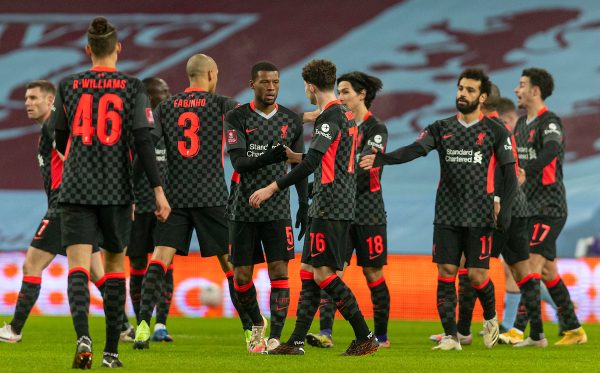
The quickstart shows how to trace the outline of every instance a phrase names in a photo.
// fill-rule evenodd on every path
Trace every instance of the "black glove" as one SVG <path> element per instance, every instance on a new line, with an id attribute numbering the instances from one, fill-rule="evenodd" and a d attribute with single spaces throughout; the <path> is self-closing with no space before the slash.
<path id="1" fill-rule="evenodd" d="M 267 146 L 266 151 L 259 157 L 256 159 L 260 162 L 261 166 L 264 166 L 285 161 L 287 160 L 287 158 L 284 146 L 281 143 L 274 147 L 272 147 L 273 141 L 271 141 Z"/>
<path id="2" fill-rule="evenodd" d="M 298 210 L 296 216 L 296 222 L 295 226 L 296 228 L 300 228 L 300 232 L 298 236 L 298 240 L 301 240 L 305 233 L 308 225 L 308 208 L 309 206 L 307 202 L 301 202 L 300 201 Z"/>
<path id="3" fill-rule="evenodd" d="M 309 182 L 307 188 L 308 198 L 311 199 L 313 198 L 313 192 L 314 182 Z"/>

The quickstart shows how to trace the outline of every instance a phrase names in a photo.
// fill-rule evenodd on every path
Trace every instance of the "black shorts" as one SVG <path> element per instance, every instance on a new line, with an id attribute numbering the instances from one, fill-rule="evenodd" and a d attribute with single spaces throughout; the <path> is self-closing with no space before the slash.
<path id="1" fill-rule="evenodd" d="M 294 238 L 290 219 L 263 222 L 253 222 L 229 221 L 229 228 L 230 260 L 235 267 L 253 265 L 258 263 L 262 263 L 266 260 L 268 264 L 275 261 L 288 261 L 294 258 Z"/>
<path id="2" fill-rule="evenodd" d="M 556 257 L 556 241 L 566 222 L 566 217 L 561 217 L 537 216 L 529 219 L 529 243 L 530 253 L 534 254 L 538 254 L 551 261 L 553 261 Z"/>
<path id="3" fill-rule="evenodd" d="M 65 248 L 62 246 L 61 235 L 61 225 L 59 216 L 51 217 L 45 215 L 37 229 L 35 234 L 30 244 L 30 246 L 47 252 L 56 255 L 61 255 L 66 256 Z"/>
<path id="4" fill-rule="evenodd" d="M 434 224 L 433 253 L 433 262 L 440 264 L 451 264 L 459 266 L 462 254 L 464 253 L 466 259 L 465 268 L 480 268 L 489 269 L 489 265 L 492 246 L 492 235 L 493 229 L 486 227 L 465 227 Z"/>
<path id="5" fill-rule="evenodd" d="M 130 240 L 126 255 L 130 257 L 145 257 L 154 251 L 154 231 L 157 223 L 157 219 L 154 213 L 150 212 L 151 213 L 135 213 L 135 218 L 132 224 Z"/>
<path id="6" fill-rule="evenodd" d="M 130 238 L 131 222 L 131 205 L 93 205 L 61 204 L 61 220 L 62 222 L 61 233 L 62 244 L 65 248 L 71 245 L 78 244 L 84 244 L 97 245 L 100 237 L 102 241 L 102 248 L 107 251 L 113 253 L 121 253 L 127 246 Z"/>
<path id="7" fill-rule="evenodd" d="M 493 231 L 492 257 L 498 258 L 500 254 L 503 256 L 505 262 L 509 265 L 513 265 L 521 261 L 529 259 L 529 231 L 528 218 L 521 218 L 513 217 L 508 232 Z"/>
<path id="8" fill-rule="evenodd" d="M 344 262 L 347 248 L 350 241 L 350 231 L 351 221 L 335 220 L 325 220 L 317 218 L 312 218 L 309 224 L 304 242 L 302 257 L 302 263 L 308 264 L 314 267 L 320 267 L 325 266 L 340 270 L 344 269 Z"/>
<path id="9" fill-rule="evenodd" d="M 225 206 L 218 206 L 216 207 L 190 208 L 174 208 L 171 212 L 166 222 L 158 222 L 155 229 L 154 238 L 156 246 L 165 246 L 173 248 L 177 250 L 177 255 L 187 256 L 189 251 L 193 231 L 195 230 L 199 245 L 202 258 L 220 255 L 228 254 L 228 225 L 225 216 Z"/>
<path id="10" fill-rule="evenodd" d="M 357 265 L 363 267 L 381 267 L 387 264 L 387 236 L 386 225 L 360 225 L 352 224 L 350 230 L 350 241 L 346 251 L 345 262 L 349 264 L 353 253 L 356 249 Z"/>

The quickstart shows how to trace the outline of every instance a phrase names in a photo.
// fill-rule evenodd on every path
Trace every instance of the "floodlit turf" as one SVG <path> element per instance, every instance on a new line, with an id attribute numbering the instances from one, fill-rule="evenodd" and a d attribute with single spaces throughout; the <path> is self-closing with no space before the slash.
<path id="1" fill-rule="evenodd" d="M 365 357 L 346 357 L 338 356 L 349 344 L 353 335 L 350 326 L 342 320 L 336 320 L 334 331 L 335 348 L 329 349 L 317 349 L 307 345 L 305 356 L 280 356 L 250 355 L 245 350 L 245 344 L 239 321 L 231 319 L 195 319 L 171 318 L 168 322 L 169 331 L 176 341 L 172 343 L 152 343 L 149 350 L 134 351 L 131 344 L 120 344 L 120 355 L 125 367 L 122 371 L 141 372 L 275 372 L 292 371 L 315 372 L 349 372 L 358 371 L 371 373 L 388 372 L 512 372 L 558 371 L 567 372 L 600 372 L 597 354 L 600 346 L 600 325 L 585 325 L 589 340 L 586 345 L 557 347 L 517 349 L 501 344 L 490 350 L 484 348 L 481 337 L 475 337 L 473 346 L 464 346 L 462 351 L 431 351 L 432 344 L 427 336 L 440 330 L 440 323 L 391 321 L 389 330 L 392 347 Z M 23 341 L 17 344 L 0 343 L 0 372 L 46 372 L 69 371 L 75 347 L 75 337 L 71 320 L 65 317 L 31 317 L 25 327 Z M 90 320 L 95 354 L 93 369 L 100 369 L 101 357 L 104 342 L 103 319 L 95 317 Z M 547 323 L 546 332 L 551 345 L 558 340 L 556 325 Z M 287 320 L 284 338 L 290 335 L 294 320 Z M 476 333 L 482 327 L 479 323 L 473 326 Z M 6 317 L 1 317 L 0 322 L 11 320 Z"/>

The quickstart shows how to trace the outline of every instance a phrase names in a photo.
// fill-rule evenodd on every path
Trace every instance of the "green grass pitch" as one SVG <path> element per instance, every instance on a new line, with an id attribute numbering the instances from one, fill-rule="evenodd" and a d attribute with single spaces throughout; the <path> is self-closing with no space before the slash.
<path id="1" fill-rule="evenodd" d="M 392 347 L 364 357 L 339 357 L 349 344 L 353 336 L 350 326 L 344 320 L 336 320 L 334 328 L 335 347 L 331 349 L 317 349 L 306 345 L 306 356 L 283 356 L 251 355 L 246 352 L 244 339 L 239 321 L 235 319 L 199 319 L 171 318 L 168 322 L 169 331 L 176 341 L 172 343 L 152 343 L 149 350 L 134 351 L 131 344 L 120 343 L 120 357 L 124 364 L 123 372 L 285 372 L 289 371 L 308 372 L 435 372 L 600 372 L 600 363 L 597 355 L 600 351 L 600 325 L 585 325 L 589 341 L 586 345 L 557 347 L 552 344 L 558 340 L 556 324 L 545 323 L 546 333 L 551 345 L 545 349 L 537 348 L 516 349 L 505 345 L 498 345 L 492 349 L 485 349 L 481 337 L 475 337 L 473 346 L 464 346 L 462 351 L 431 351 L 433 344 L 427 337 L 442 330 L 438 322 L 420 322 L 390 321 L 389 332 Z M 30 317 L 23 332 L 23 342 L 16 344 L 0 343 L 0 372 L 69 372 L 75 347 L 75 337 L 71 320 L 67 317 Z M 95 355 L 92 369 L 100 369 L 101 357 L 104 341 L 104 318 L 93 317 L 90 323 Z M 291 333 L 294 320 L 288 319 L 283 335 L 285 340 Z M 481 322 L 472 326 L 475 333 L 481 329 Z M 313 332 L 318 328 L 318 320 L 313 325 Z M 10 321 L 9 317 L 1 317 L 0 321 Z"/>

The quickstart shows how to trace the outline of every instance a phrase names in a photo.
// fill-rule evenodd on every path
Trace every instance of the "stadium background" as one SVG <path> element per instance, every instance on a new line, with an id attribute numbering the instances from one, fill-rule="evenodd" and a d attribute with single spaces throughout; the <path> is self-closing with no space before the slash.
<path id="1" fill-rule="evenodd" d="M 329 58 L 337 64 L 339 72 L 362 70 L 381 77 L 385 87 L 371 110 L 387 123 L 390 134 L 389 149 L 412 142 L 419 131 L 434 119 L 454 113 L 455 77 L 467 66 L 483 66 L 507 98 L 515 99 L 512 91 L 523 68 L 536 65 L 548 69 L 555 77 L 556 91 L 546 104 L 563 117 L 567 139 L 567 161 L 565 175 L 570 216 L 559 242 L 559 255 L 564 258 L 586 255 L 585 243 L 600 232 L 600 93 L 600 68 L 595 47 L 600 35 L 600 10 L 595 1 L 534 0 L 526 2 L 476 2 L 419 0 L 407 1 L 307 1 L 301 2 L 273 1 L 168 2 L 151 0 L 143 2 L 110 2 L 110 12 L 104 3 L 85 1 L 53 3 L 24 0 L 16 2 L 0 1 L 0 221 L 0 314 L 11 314 L 20 284 L 24 253 L 46 207 L 36 160 L 38 126 L 29 122 L 23 109 L 24 86 L 29 80 L 45 78 L 57 82 L 63 75 L 90 67 L 83 50 L 85 30 L 93 16 L 103 14 L 118 27 L 124 48 L 119 61 L 119 69 L 142 78 L 153 75 L 165 78 L 174 93 L 187 87 L 184 66 L 189 55 L 201 52 L 215 57 L 220 69 L 218 92 L 246 102 L 252 97 L 247 85 L 250 66 L 258 60 L 269 59 L 281 67 L 280 103 L 298 111 L 311 110 L 304 97 L 300 69 L 311 58 Z M 435 320 L 435 269 L 430 260 L 434 196 L 438 177 L 437 154 L 405 165 L 385 168 L 383 184 L 388 216 L 390 263 L 385 272 L 392 291 L 392 318 Z M 211 282 L 222 286 L 224 279 L 217 263 L 194 256 L 175 261 L 176 292 L 171 313 L 188 316 L 228 316 L 233 313 L 225 292 L 220 307 L 205 307 L 197 300 L 203 286 Z M 593 259 L 560 259 L 559 268 L 569 285 L 581 319 L 595 323 L 600 317 L 600 263 Z M 66 285 L 66 259 L 58 258 L 44 274 L 42 292 L 35 313 L 68 314 L 68 306 L 64 292 Z M 368 291 L 359 269 L 353 266 L 347 276 L 368 316 L 370 312 Z M 263 266 L 258 268 L 255 278 L 263 311 L 267 311 L 268 279 Z M 292 302 L 295 306 L 298 289 L 298 259 L 291 264 Z M 498 262 L 493 267 L 500 308 L 502 304 L 503 277 Z M 102 313 L 97 292 L 91 313 Z"/>

